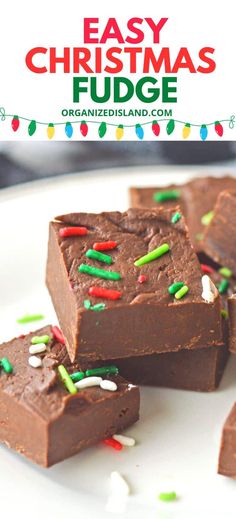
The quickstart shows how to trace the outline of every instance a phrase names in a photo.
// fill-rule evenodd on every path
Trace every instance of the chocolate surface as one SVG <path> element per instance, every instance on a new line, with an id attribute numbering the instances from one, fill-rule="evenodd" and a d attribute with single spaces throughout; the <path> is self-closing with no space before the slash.
<path id="1" fill-rule="evenodd" d="M 65 347 L 53 338 L 50 325 L 22 338 L 16 338 L 11 341 L 0 346 L 0 358 L 7 357 L 13 366 L 13 373 L 8 375 L 1 368 L 0 377 L 0 441 L 39 464 L 45 467 L 52 465 L 79 452 L 83 449 L 113 435 L 135 422 L 139 416 L 139 391 L 137 387 L 131 385 L 118 375 L 106 376 L 106 378 L 115 381 L 118 387 L 117 392 L 106 391 L 98 387 L 92 387 L 85 389 L 80 389 L 74 396 L 68 392 L 58 375 L 57 366 L 62 363 L 71 374 L 80 369 L 78 364 L 71 364 Z M 42 361 L 42 367 L 35 369 L 28 365 L 29 349 L 33 335 L 41 336 L 46 334 L 50 336 L 46 353 L 40 354 Z"/>
<path id="2" fill-rule="evenodd" d="M 236 191 L 223 191 L 218 198 L 214 208 L 214 215 L 211 221 L 207 227 L 204 234 L 203 247 L 208 256 L 219 264 L 232 270 L 235 277 L 236 275 L 236 249 L 235 240 L 236 218 Z"/>
<path id="3" fill-rule="evenodd" d="M 131 204 L 132 207 L 154 207 L 158 204 L 153 199 L 153 194 L 159 191 L 175 190 L 179 191 L 180 195 L 178 201 L 188 224 L 190 237 L 196 251 L 199 253 L 203 252 L 201 243 L 199 243 L 200 239 L 200 235 L 204 232 L 205 226 L 202 224 L 201 219 L 204 215 L 213 210 L 217 197 L 222 190 L 229 189 L 236 189 L 236 178 L 228 176 L 218 178 L 212 177 L 203 177 L 197 178 L 183 185 L 173 185 L 165 187 L 135 188 L 137 187 L 131 188 L 130 192 Z M 169 201 L 162 203 L 165 206 L 173 207 L 176 203 L 176 201 Z"/>
<path id="4" fill-rule="evenodd" d="M 220 450 L 218 468 L 218 473 L 232 478 L 236 478 L 236 405 L 235 403 L 224 425 L 222 435 Z"/>
<path id="5" fill-rule="evenodd" d="M 236 294 L 235 294 L 228 299 L 229 319 L 230 330 L 229 337 L 229 348 L 232 353 L 236 354 Z"/>
<path id="6" fill-rule="evenodd" d="M 172 388 L 206 392 L 211 391 L 217 388 L 220 382 L 228 356 L 228 350 L 227 345 L 222 344 L 221 346 L 217 346 L 192 350 L 184 350 L 177 352 L 157 354 L 138 357 L 132 357 L 128 359 L 116 359 L 115 363 L 119 368 L 120 374 L 126 378 L 129 376 L 129 380 L 134 384 Z"/>
<path id="7" fill-rule="evenodd" d="M 90 361 L 112 359 L 220 345 L 222 340 L 219 296 L 210 305 L 202 299 L 201 272 L 197 258 L 191 246 L 183 216 L 175 225 L 170 221 L 177 208 L 158 208 L 153 210 L 130 209 L 125 213 L 79 214 L 70 214 L 58 217 L 50 225 L 49 247 L 47 267 L 47 284 L 66 342 L 66 346 L 72 361 L 76 359 Z M 92 249 L 94 242 L 114 240 L 118 243 L 117 248 L 108 252 L 114 262 L 109 265 L 87 258 L 85 254 L 88 249 Z M 117 281 L 96 278 L 78 271 L 79 266 L 83 264 L 120 273 L 121 279 Z M 88 296 L 88 289 L 94 285 L 105 288 L 119 290 L 122 295 L 121 299 L 113 301 Z M 140 267 L 133 265 L 136 260 L 164 243 L 170 244 L 170 251 L 161 257 Z M 189 287 L 189 291 L 183 299 L 177 300 L 168 291 L 168 287 L 175 282 L 183 282 Z M 59 231 L 66 226 L 83 226 L 89 230 L 86 236 L 61 237 Z M 105 310 L 97 312 L 84 308 L 84 301 L 89 298 L 92 305 L 105 302 Z M 137 281 L 141 273 L 146 276 L 146 281 L 141 284 Z"/>

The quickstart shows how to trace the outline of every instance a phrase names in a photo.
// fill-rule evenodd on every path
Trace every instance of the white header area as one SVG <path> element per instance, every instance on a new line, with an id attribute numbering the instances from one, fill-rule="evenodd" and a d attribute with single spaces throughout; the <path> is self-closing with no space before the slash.
<path id="1" fill-rule="evenodd" d="M 157 2 L 146 0 L 142 5 L 131 2 L 88 1 L 84 4 L 75 0 L 68 2 L 49 1 L 3 0 L 1 10 L 0 53 L 1 76 L 0 97 L 0 134 L 2 140 L 82 140 L 121 140 L 236 140 L 236 130 L 233 119 L 236 114 L 235 90 L 236 70 L 234 51 L 234 0 L 225 0 L 224 4 L 217 2 L 203 0 L 193 3 L 188 0 L 161 0 Z M 84 18 L 99 19 L 87 23 L 84 33 Z M 109 18 L 115 18 L 117 29 L 109 22 Z"/>

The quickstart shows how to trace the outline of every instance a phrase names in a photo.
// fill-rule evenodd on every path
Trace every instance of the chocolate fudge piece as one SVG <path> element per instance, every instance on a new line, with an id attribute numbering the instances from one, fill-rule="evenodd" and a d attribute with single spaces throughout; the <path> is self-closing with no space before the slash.
<path id="1" fill-rule="evenodd" d="M 132 207 L 153 207 L 157 204 L 167 205 L 173 207 L 176 203 L 176 199 L 172 199 L 160 202 L 156 201 L 157 193 L 176 191 L 179 195 L 177 199 L 186 218 L 189 229 L 190 237 L 197 253 L 203 253 L 202 245 L 200 242 L 202 233 L 204 232 L 205 226 L 202 222 L 202 217 L 212 211 L 218 196 L 220 192 L 226 189 L 236 189 L 236 178 L 228 176 L 218 178 L 214 177 L 203 177 L 197 178 L 183 185 L 173 185 L 163 188 L 156 187 L 144 188 L 131 188 L 130 193 Z"/>
<path id="2" fill-rule="evenodd" d="M 58 217 L 50 225 L 49 247 L 47 267 L 47 283 L 66 343 L 71 360 L 91 361 L 121 358 L 221 345 L 222 341 L 220 302 L 218 295 L 211 304 L 202 299 L 202 277 L 198 260 L 191 246 L 183 217 L 173 224 L 171 220 L 177 209 L 131 209 L 124 213 L 116 212 L 97 214 L 71 214 Z M 108 242 L 118 243 L 116 247 L 108 251 L 111 265 L 98 261 L 90 256 L 96 242 Z M 137 267 L 136 260 L 165 244 L 171 249 L 159 258 Z M 117 291 L 121 297 L 117 299 L 104 299 L 90 295 L 93 286 L 97 289 Z M 178 299 L 178 295 L 169 294 L 169 286 L 177 282 L 183 283 L 190 289 L 183 298 Z M 101 271 L 107 275 L 115 272 L 117 279 L 106 279 L 92 276 L 87 272 L 94 272 L 98 276 Z M 77 228 L 86 230 L 87 234 L 70 236 L 67 234 L 80 232 Z M 93 270 L 99 268 L 99 273 Z"/>
<path id="3" fill-rule="evenodd" d="M 218 198 L 214 208 L 214 215 L 211 221 L 205 231 L 203 241 L 203 246 L 207 255 L 217 263 L 231 269 L 234 275 L 236 276 L 236 248 L 235 244 L 236 234 L 236 191 L 223 191 Z"/>
<path id="4" fill-rule="evenodd" d="M 126 378 L 128 376 L 130 381 L 135 384 L 143 385 L 154 386 L 205 392 L 212 391 L 217 388 L 220 382 L 228 356 L 228 352 L 227 345 L 222 344 L 221 346 L 217 346 L 192 350 L 184 350 L 177 352 L 157 354 L 138 357 L 132 357 L 128 359 L 116 359 L 115 364 L 119 368 L 120 374 Z"/>
<path id="5" fill-rule="evenodd" d="M 232 478 L 236 478 L 236 403 L 235 403 L 224 425 L 223 430 L 220 449 L 218 468 L 218 473 Z"/>
<path id="6" fill-rule="evenodd" d="M 74 394 L 69 393 L 59 376 L 57 367 L 62 363 L 70 374 L 76 372 L 80 369 L 78 364 L 71 365 L 65 347 L 53 337 L 51 327 L 47 326 L 24 337 L 16 338 L 11 341 L 0 346 L 0 359 L 7 358 L 14 369 L 9 375 L 0 366 L 0 441 L 44 467 L 48 467 L 77 453 L 88 446 L 95 444 L 132 424 L 139 418 L 139 392 L 138 388 L 129 384 L 118 375 L 105 376 L 117 384 L 117 390 L 113 392 L 104 390 L 99 387 L 91 387 L 79 390 Z M 42 358 L 42 366 L 36 369 L 29 365 L 29 349 L 33 336 L 43 336 L 48 335 L 50 339 L 46 346 L 46 351 L 36 356 Z"/>

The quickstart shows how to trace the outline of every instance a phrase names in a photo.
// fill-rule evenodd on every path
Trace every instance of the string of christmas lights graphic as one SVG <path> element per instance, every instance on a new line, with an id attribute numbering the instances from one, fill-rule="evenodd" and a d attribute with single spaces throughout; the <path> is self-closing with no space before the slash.
<path id="1" fill-rule="evenodd" d="M 147 125 L 151 125 L 152 132 L 157 137 L 160 135 L 162 123 L 165 123 L 165 131 L 168 137 L 175 131 L 177 125 L 182 125 L 182 137 L 184 140 L 189 138 L 193 126 L 199 128 L 199 135 L 201 140 L 204 141 L 208 138 L 209 131 L 209 127 L 213 126 L 216 134 L 220 137 L 222 137 L 224 133 L 224 124 L 228 123 L 228 128 L 233 129 L 235 125 L 235 115 L 231 115 L 228 119 L 217 120 L 213 122 L 199 124 L 191 123 L 172 118 L 155 119 L 150 121 L 146 121 L 141 123 L 129 124 L 117 124 L 109 122 L 83 119 L 79 120 L 63 122 L 43 122 L 21 116 L 6 113 L 4 108 L 0 106 L 0 121 L 2 122 L 11 117 L 11 125 L 13 132 L 17 132 L 19 130 L 21 121 L 26 121 L 28 124 L 27 130 L 30 137 L 34 135 L 37 129 L 37 126 L 46 126 L 47 139 L 52 140 L 55 135 L 56 127 L 59 126 L 64 126 L 65 135 L 69 139 L 73 138 L 74 126 L 79 125 L 79 130 L 82 137 L 87 137 L 89 130 L 89 125 L 94 124 L 98 125 L 98 135 L 100 139 L 104 138 L 109 127 L 115 127 L 115 137 L 119 142 L 124 136 L 126 129 L 134 129 L 137 138 L 140 140 L 144 140 L 144 127 Z"/>

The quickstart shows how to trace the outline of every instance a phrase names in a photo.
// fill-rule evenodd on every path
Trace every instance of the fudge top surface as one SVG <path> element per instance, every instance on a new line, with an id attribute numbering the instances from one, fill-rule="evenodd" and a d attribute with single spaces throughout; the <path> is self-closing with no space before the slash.
<path id="1" fill-rule="evenodd" d="M 189 227 L 191 239 L 196 243 L 199 239 L 197 235 L 203 232 L 205 228 L 201 221 L 201 219 L 204 215 L 213 210 L 215 203 L 220 192 L 226 189 L 236 189 L 236 178 L 229 176 L 218 177 L 204 176 L 202 177 L 196 178 L 182 185 L 172 185 L 165 187 L 143 187 L 131 188 L 131 194 L 132 206 L 143 207 L 156 207 L 157 203 L 153 198 L 155 193 L 158 192 L 175 190 L 179 192 L 178 202 L 187 220 Z M 169 200 L 169 201 L 158 203 L 158 205 L 162 204 L 166 207 L 173 207 L 177 201 Z"/>
<path id="2" fill-rule="evenodd" d="M 56 239 L 59 244 L 68 276 L 68 282 L 74 295 L 78 310 L 84 311 L 84 300 L 90 299 L 92 305 L 105 302 L 107 309 L 128 304 L 145 303 L 176 305 L 186 305 L 190 303 L 203 303 L 202 294 L 201 272 L 199 263 L 188 237 L 188 231 L 183 217 L 175 224 L 171 223 L 171 218 L 179 209 L 175 207 L 167 209 L 130 209 L 124 213 L 114 212 L 98 214 L 91 214 L 75 213 L 57 217 L 55 221 L 51 223 L 51 231 L 56 233 Z M 112 257 L 113 263 L 109 265 L 86 257 L 86 251 L 93 248 L 94 242 L 103 242 L 113 240 L 119 245 L 114 249 L 106 252 Z M 120 273 L 121 279 L 116 281 L 99 278 L 77 271 L 81 263 L 97 268 Z M 119 300 L 113 301 L 89 296 L 88 292 L 91 285 L 120 291 L 123 295 Z M 169 245 L 170 251 L 158 258 L 140 267 L 134 265 L 134 261 L 165 243 Z M 82 226 L 88 228 L 88 234 L 84 236 L 60 237 L 59 230 L 68 226 Z M 174 296 L 169 294 L 168 287 L 175 282 L 182 282 L 189 287 L 189 291 L 181 300 L 176 300 Z M 142 284 L 138 282 L 138 277 L 143 274 L 148 279 Z"/>
<path id="3" fill-rule="evenodd" d="M 62 363 L 70 374 L 81 370 L 77 362 L 71 364 L 65 347 L 53 337 L 51 326 L 47 326 L 25 336 L 22 336 L 0 345 L 0 359 L 6 356 L 14 368 L 12 374 L 6 374 L 3 369 L 0 369 L 0 392 L 4 392 L 10 397 L 29 409 L 44 420 L 49 422 L 66 412 L 71 414 L 75 413 L 77 415 L 79 409 L 83 414 L 90 405 L 116 399 L 137 387 L 131 385 L 118 375 L 106 375 L 104 378 L 112 380 L 116 382 L 118 389 L 114 392 L 101 389 L 99 386 L 81 389 L 74 395 L 70 394 L 63 383 L 60 379 L 57 367 Z M 28 362 L 29 355 L 29 349 L 32 337 L 47 335 L 51 338 L 47 345 L 47 351 L 36 356 L 41 356 L 42 360 L 42 367 L 36 368 L 31 367 Z"/>

